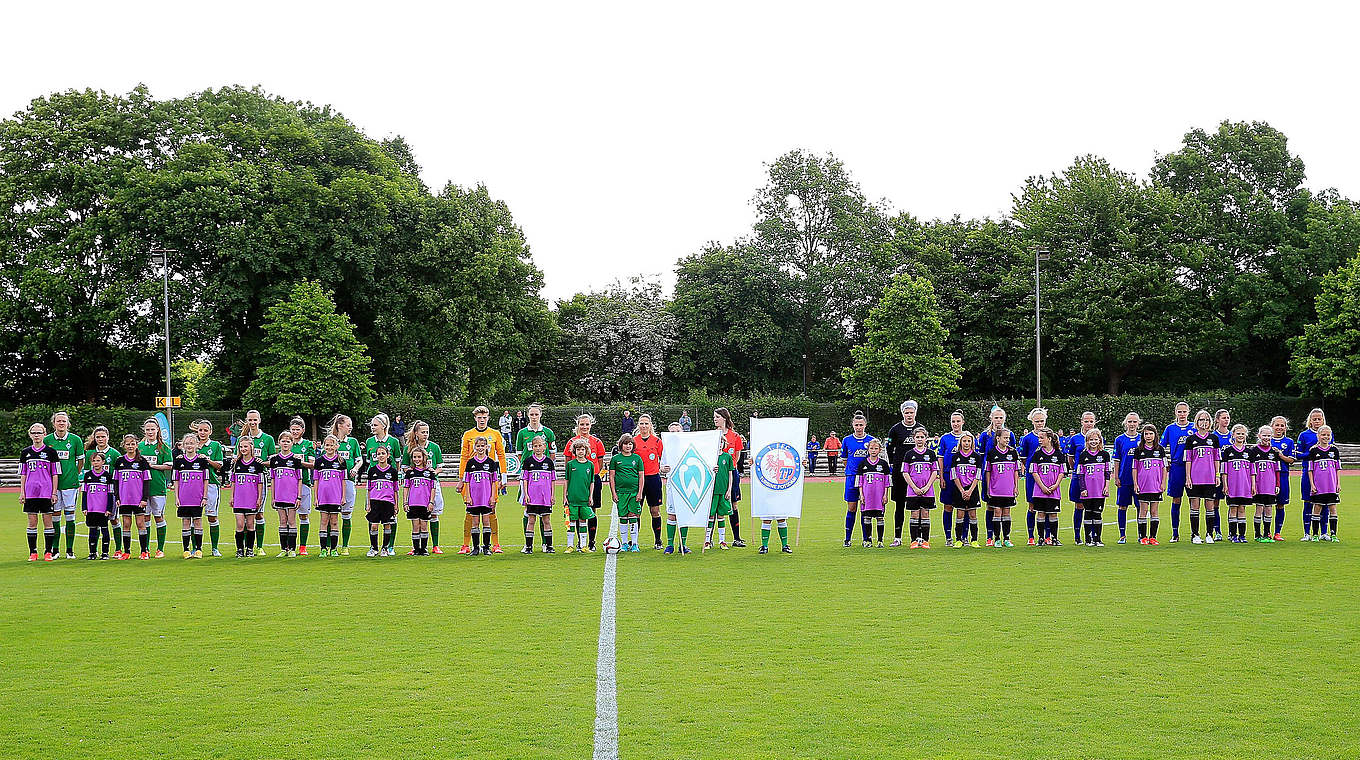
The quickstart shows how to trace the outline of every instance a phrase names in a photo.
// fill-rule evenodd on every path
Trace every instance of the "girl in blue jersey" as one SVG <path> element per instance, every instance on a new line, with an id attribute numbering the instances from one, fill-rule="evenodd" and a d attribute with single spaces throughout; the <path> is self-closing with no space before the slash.
<path id="1" fill-rule="evenodd" d="M 1318 442 L 1318 431 L 1326 424 L 1324 412 L 1319 408 L 1314 408 L 1309 413 L 1306 424 L 1306 429 L 1299 434 L 1295 448 L 1296 458 L 1305 462 L 1301 467 L 1299 492 L 1303 505 L 1304 542 L 1310 540 L 1309 532 L 1311 528 L 1313 509 L 1311 497 L 1311 481 L 1307 461 L 1307 455 Z"/>
<path id="2" fill-rule="evenodd" d="M 1174 408 L 1174 422 L 1164 428 L 1160 441 L 1161 446 L 1166 449 L 1169 459 L 1166 494 L 1171 500 L 1170 518 L 1172 525 L 1171 543 L 1179 542 L 1179 524 L 1181 503 L 1186 484 L 1186 475 L 1183 446 L 1186 438 L 1195 429 L 1189 418 L 1190 406 L 1186 401 L 1179 401 Z"/>
<path id="3" fill-rule="evenodd" d="M 938 438 L 937 453 L 939 460 L 939 467 L 942 474 L 940 503 L 942 507 L 942 521 L 947 547 L 953 546 L 953 506 L 955 493 L 952 479 L 948 477 L 953 457 L 960 437 L 964 431 L 964 416 L 962 410 L 956 410 L 951 414 L 950 421 L 951 430 Z"/>
<path id="4" fill-rule="evenodd" d="M 1287 505 L 1290 499 L 1289 478 L 1291 465 L 1297 461 L 1296 441 L 1288 436 L 1289 420 L 1282 416 L 1275 416 L 1271 421 L 1272 435 L 1270 441 L 1271 446 L 1280 452 L 1281 464 L 1279 475 L 1279 487 L 1274 514 L 1274 522 L 1273 541 L 1283 541 L 1282 533 Z"/>
<path id="5" fill-rule="evenodd" d="M 1018 447 L 1019 453 L 1022 457 L 1025 474 L 1025 498 L 1028 506 L 1026 518 L 1028 537 L 1032 543 L 1035 537 L 1036 517 L 1033 500 L 1034 477 L 1029 468 L 1033 455 L 1044 444 L 1040 431 L 1047 426 L 1047 410 L 1039 408 L 1034 408 L 1027 417 L 1033 428 L 1020 441 Z"/>
<path id="6" fill-rule="evenodd" d="M 845 465 L 844 499 L 847 505 L 844 547 L 849 548 L 860 498 L 860 490 L 856 484 L 860 465 L 867 456 L 868 442 L 876 439 L 866 433 L 867 419 L 861 411 L 857 411 L 852 419 L 853 435 L 846 436 L 842 442 Z"/>

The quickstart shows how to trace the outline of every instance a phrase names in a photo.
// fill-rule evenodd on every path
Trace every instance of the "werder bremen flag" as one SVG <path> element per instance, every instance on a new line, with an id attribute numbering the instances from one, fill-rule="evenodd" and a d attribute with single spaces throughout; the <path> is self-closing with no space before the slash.
<path id="1" fill-rule="evenodd" d="M 752 491 L 751 514 L 755 519 L 772 518 L 801 517 L 804 483 L 803 453 L 807 447 L 808 418 L 768 418 L 758 417 L 751 420 L 751 487 Z"/>
<path id="2" fill-rule="evenodd" d="M 721 437 L 717 430 L 690 432 L 662 432 L 663 454 L 662 465 L 669 468 L 666 498 L 667 511 L 676 515 L 678 527 L 706 527 L 713 498 L 714 475 Z"/>

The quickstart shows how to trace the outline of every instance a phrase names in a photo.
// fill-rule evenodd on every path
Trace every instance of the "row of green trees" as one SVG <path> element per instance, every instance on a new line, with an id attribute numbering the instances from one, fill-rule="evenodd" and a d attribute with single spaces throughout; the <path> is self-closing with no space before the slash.
<path id="1" fill-rule="evenodd" d="M 177 382 L 206 407 L 289 400 L 295 411 L 361 406 L 376 393 L 450 402 L 682 399 L 695 390 L 734 396 L 800 394 L 887 406 L 908 395 L 924 399 L 1022 397 L 1033 392 L 1035 252 L 1048 251 L 1040 271 L 1045 395 L 1158 393 L 1205 387 L 1354 396 L 1360 341 L 1356 251 L 1360 244 L 1360 207 L 1333 191 L 1312 192 L 1283 134 L 1264 123 L 1223 123 L 1214 131 L 1191 130 L 1178 150 L 1157 158 L 1146 180 L 1085 155 L 1060 172 L 1025 180 L 1004 219 L 921 220 L 868 197 L 837 157 L 793 150 L 774 161 L 753 200 L 752 232 L 730 243 L 711 243 L 677 263 L 672 297 L 656 282 L 629 277 L 549 306 L 541 297 L 542 277 L 508 208 L 481 187 L 429 190 L 404 139 L 372 140 L 332 110 L 235 87 L 160 102 L 140 87 L 125 96 L 90 91 L 54 93 L 0 124 L 0 321 L 16 329 L 0 331 L 0 390 L 13 404 L 63 400 L 142 405 L 160 384 L 160 266 L 150 250 L 169 248 Z M 338 399 L 316 389 L 331 377 L 351 378 Z"/>

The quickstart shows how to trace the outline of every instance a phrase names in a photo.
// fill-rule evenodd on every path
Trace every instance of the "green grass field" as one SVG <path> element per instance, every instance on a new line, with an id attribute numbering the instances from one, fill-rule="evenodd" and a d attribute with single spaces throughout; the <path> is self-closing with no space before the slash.
<path id="1" fill-rule="evenodd" d="M 757 556 L 758 525 L 742 520 L 751 549 L 680 558 L 646 551 L 619 557 L 617 573 L 618 702 L 621 758 L 1027 757 L 1063 758 L 1356 757 L 1360 682 L 1360 543 L 1301 544 L 1297 504 L 1290 507 L 1285 544 L 1122 546 L 1087 548 L 931 551 L 843 549 L 838 485 L 810 483 L 801 545 L 794 555 Z M 6 493 L 0 503 L 10 516 L 0 526 L 1 745 L 7 758 L 590 757 L 595 709 L 595 675 L 604 555 L 397 558 L 213 559 L 156 561 L 27 563 L 18 498 Z M 451 491 L 443 543 L 456 546 L 462 514 Z M 506 512 L 504 541 L 516 545 L 519 521 Z M 1342 489 L 1360 492 L 1360 477 L 1349 477 Z"/>

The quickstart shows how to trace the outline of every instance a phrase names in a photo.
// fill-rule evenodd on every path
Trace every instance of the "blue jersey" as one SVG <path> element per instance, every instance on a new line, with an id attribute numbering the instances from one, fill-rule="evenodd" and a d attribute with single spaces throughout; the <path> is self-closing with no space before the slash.
<path id="1" fill-rule="evenodd" d="M 843 446 L 842 452 L 845 463 L 845 477 L 847 483 L 852 483 L 858 474 L 860 466 L 867 456 L 867 446 L 870 441 L 876 440 L 873 436 L 867 434 L 862 438 L 856 438 L 853 434 L 845 437 L 842 442 Z"/>
<path id="2" fill-rule="evenodd" d="M 1116 439 L 1114 447 L 1114 455 L 1119 464 L 1119 480 L 1123 488 L 1133 483 L 1133 473 L 1132 469 L 1133 461 L 1132 455 L 1140 443 L 1141 436 L 1137 433 L 1132 437 L 1126 434 L 1119 435 Z"/>

